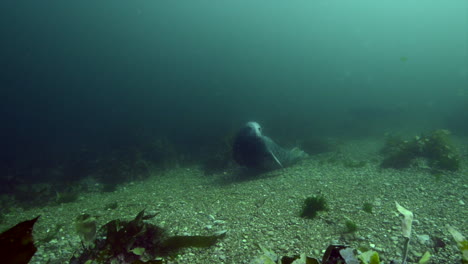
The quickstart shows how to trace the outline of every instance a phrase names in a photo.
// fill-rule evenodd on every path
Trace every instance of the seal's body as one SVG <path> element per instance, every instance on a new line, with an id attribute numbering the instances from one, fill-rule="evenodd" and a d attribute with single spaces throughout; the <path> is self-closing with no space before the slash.
<path id="1" fill-rule="evenodd" d="M 271 155 L 265 142 L 264 137 L 261 132 L 261 128 L 259 124 L 255 122 L 248 122 L 238 133 L 235 139 L 233 146 L 233 155 L 234 159 L 239 165 L 244 166 L 250 168 L 262 168 L 264 165 L 266 159 Z"/>

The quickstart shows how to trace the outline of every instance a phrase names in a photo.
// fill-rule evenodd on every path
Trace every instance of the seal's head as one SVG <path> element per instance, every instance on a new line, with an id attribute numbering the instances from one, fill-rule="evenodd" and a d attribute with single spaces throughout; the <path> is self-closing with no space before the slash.
<path id="1" fill-rule="evenodd" d="M 245 128 L 250 132 L 252 136 L 256 136 L 258 137 L 262 136 L 262 129 L 260 125 L 256 122 L 252 121 L 246 123 Z"/>

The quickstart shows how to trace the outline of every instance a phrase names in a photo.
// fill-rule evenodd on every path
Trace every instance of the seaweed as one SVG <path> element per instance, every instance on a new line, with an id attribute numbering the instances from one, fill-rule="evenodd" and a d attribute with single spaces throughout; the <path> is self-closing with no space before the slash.
<path id="1" fill-rule="evenodd" d="M 355 233 L 358 229 L 358 227 L 356 223 L 350 220 L 346 220 L 345 223 L 345 233 Z"/>
<path id="2" fill-rule="evenodd" d="M 119 205 L 118 206 L 118 202 L 113 202 L 106 204 L 104 207 L 105 210 L 113 210 L 117 209 Z"/>
<path id="3" fill-rule="evenodd" d="M 58 204 L 67 203 L 71 203 L 77 201 L 79 197 L 79 193 L 76 189 L 75 191 L 63 192 L 56 192 L 56 201 Z"/>
<path id="4" fill-rule="evenodd" d="M 88 214 L 81 214 L 76 218 L 75 223 L 75 228 L 76 232 L 79 236 L 84 247 L 89 247 L 92 245 L 96 235 L 97 228 L 96 219 Z"/>
<path id="5" fill-rule="evenodd" d="M 362 168 L 366 166 L 368 162 L 363 160 L 359 161 L 349 159 L 345 159 L 343 162 L 344 167 L 349 168 Z"/>
<path id="6" fill-rule="evenodd" d="M 420 142 L 424 141 L 423 145 L 424 153 L 423 155 L 430 160 L 430 166 L 438 169 L 451 171 L 455 171 L 459 169 L 460 165 L 460 158 L 458 153 L 452 144 L 449 137 L 451 131 L 439 129 L 434 131 L 429 135 L 425 137 L 421 137 L 419 141 Z"/>
<path id="7" fill-rule="evenodd" d="M 359 255 L 358 258 L 363 264 L 380 264 L 380 258 L 378 252 L 370 250 L 365 252 L 364 252 Z"/>
<path id="8" fill-rule="evenodd" d="M 337 245 L 329 245 L 326 250 L 322 258 L 322 263 L 325 264 L 331 264 L 346 263 L 345 259 L 344 258 L 341 253 L 341 252 L 347 248 L 349 248 L 347 246 Z"/>
<path id="9" fill-rule="evenodd" d="M 225 233 L 216 234 L 211 236 L 177 236 L 171 237 L 166 240 L 162 243 L 162 252 L 166 255 L 185 247 L 196 247 L 200 248 L 209 247 L 215 244 L 219 238 L 223 237 Z"/>
<path id="10" fill-rule="evenodd" d="M 47 243 L 56 238 L 59 236 L 59 233 L 65 225 L 66 224 L 58 223 L 53 228 L 49 229 L 46 235 L 42 238 L 37 241 L 41 244 L 43 243 Z"/>
<path id="11" fill-rule="evenodd" d="M 292 257 L 286 256 L 281 257 L 280 262 L 278 263 L 285 264 L 294 264 L 298 263 L 311 264 L 320 264 L 319 260 L 309 257 L 304 254 L 300 254 L 302 255 L 296 255 Z M 268 263 L 269 262 L 264 262 L 264 264 Z"/>
<path id="12" fill-rule="evenodd" d="M 39 217 L 22 222 L 18 224 L 4 232 L 0 234 L 0 255 L 2 258 L 2 263 L 17 264 L 24 264 L 28 263 L 37 250 L 34 244 L 32 233 L 34 224 L 35 224 Z"/>
<path id="13" fill-rule="evenodd" d="M 413 159 L 417 157 L 418 153 L 418 149 L 416 145 L 409 141 L 404 140 L 400 137 L 396 136 L 389 136 L 386 141 L 384 146 L 381 150 L 381 152 L 385 157 L 381 164 L 381 168 L 394 168 L 399 169 L 406 168 L 410 166 Z"/>
<path id="14" fill-rule="evenodd" d="M 73 264 L 96 263 L 112 263 L 117 261 L 119 263 L 163 263 L 157 258 L 166 257 L 170 257 L 180 249 L 186 247 L 208 247 L 216 243 L 218 239 L 222 238 L 226 232 L 216 234 L 211 236 L 181 236 L 167 237 L 165 230 L 157 226 L 143 221 L 154 217 L 156 215 L 145 215 L 143 210 L 132 221 L 124 221 L 119 219 L 113 220 L 102 226 L 97 234 L 92 247 L 84 248 L 83 252 L 77 257 L 73 257 L 69 262 Z"/>
<path id="15" fill-rule="evenodd" d="M 433 242 L 433 248 L 436 253 L 440 252 L 438 251 L 446 247 L 446 243 L 439 237 L 436 236 L 432 238 Z"/>
<path id="16" fill-rule="evenodd" d="M 366 202 L 363 205 L 362 210 L 365 212 L 372 214 L 373 212 L 373 207 L 372 203 Z"/>
<path id="17" fill-rule="evenodd" d="M 381 168 L 393 168 L 400 169 L 409 167 L 414 159 L 418 157 L 424 158 L 428 160 L 431 170 L 438 173 L 440 170 L 457 171 L 460 167 L 460 157 L 456 149 L 452 144 L 450 140 L 450 132 L 447 130 L 439 129 L 431 132 L 427 135 L 422 135 L 414 137 L 412 140 L 403 140 L 402 138 L 394 136 L 389 136 L 386 141 L 384 146 L 380 152 L 384 155 L 384 159 L 381 164 Z"/>
<path id="18" fill-rule="evenodd" d="M 310 219 L 316 218 L 317 212 L 322 211 L 328 211 L 329 209 L 326 200 L 323 196 L 312 196 L 314 197 L 309 197 L 305 199 L 301 214 L 299 215 L 303 218 Z"/>
<path id="19" fill-rule="evenodd" d="M 457 244 L 457 246 L 459 249 L 461 254 L 462 262 L 464 264 L 468 264 L 468 240 L 457 230 L 451 226 L 447 224 L 447 228 L 449 232 L 453 237 L 453 238 Z"/>
<path id="20" fill-rule="evenodd" d="M 280 257 L 272 251 L 262 247 L 263 254 L 249 263 L 273 264 L 275 263 L 282 264 L 345 264 L 356 264 L 360 263 L 365 264 L 380 264 L 380 261 L 378 253 L 374 251 L 367 251 L 359 254 L 354 248 L 343 245 L 329 245 L 320 260 L 316 258 L 309 257 L 305 254 L 296 255 L 291 257 L 289 256 L 282 256 Z"/>

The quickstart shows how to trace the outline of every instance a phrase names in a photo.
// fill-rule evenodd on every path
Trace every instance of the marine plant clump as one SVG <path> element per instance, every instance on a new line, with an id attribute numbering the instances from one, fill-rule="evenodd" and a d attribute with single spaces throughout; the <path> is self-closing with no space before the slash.
<path id="1" fill-rule="evenodd" d="M 386 168 L 394 168 L 398 169 L 407 168 L 411 166 L 413 160 L 417 158 L 422 158 L 427 159 L 431 169 L 436 172 L 441 170 L 456 171 L 460 168 L 460 156 L 450 140 L 450 132 L 447 130 L 440 129 L 431 132 L 427 135 L 416 136 L 411 140 L 405 140 L 396 136 L 389 136 L 386 141 L 384 146 L 380 152 L 384 155 L 384 159 L 381 164 L 381 167 Z"/>
<path id="2" fill-rule="evenodd" d="M 367 164 L 367 162 L 363 160 L 359 161 L 349 159 L 345 159 L 344 161 L 343 159 L 343 166 L 347 168 L 354 168 L 352 169 L 358 168 L 362 168 L 366 166 Z"/>
<path id="3" fill-rule="evenodd" d="M 260 245 L 263 254 L 257 257 L 250 262 L 252 264 L 292 264 L 290 263 L 299 264 L 381 264 L 379 254 L 375 251 L 360 252 L 353 248 L 343 245 L 329 245 L 326 250 L 321 259 L 310 257 L 303 253 L 299 255 L 291 256 L 280 256 L 271 250 L 265 248 Z"/>
<path id="4" fill-rule="evenodd" d="M 29 263 L 29 262 L 37 250 L 34 241 L 32 234 L 34 225 L 39 217 L 19 223 L 11 228 L 5 231 L 0 234 L 0 251 L 1 259 L 2 263 Z"/>
<path id="5" fill-rule="evenodd" d="M 398 212 L 403 215 L 402 226 L 402 234 L 404 238 L 403 255 L 402 253 L 403 257 L 402 264 L 406 264 L 407 262 L 406 260 L 408 255 L 409 249 L 409 244 L 411 236 L 412 224 L 414 216 L 412 212 L 403 207 L 397 202 L 395 202 L 396 207 Z"/>
<path id="6" fill-rule="evenodd" d="M 346 220 L 345 223 L 345 233 L 350 234 L 355 233 L 358 229 L 358 227 L 356 223 L 350 220 Z"/>
<path id="7" fill-rule="evenodd" d="M 313 196 L 305 199 L 301 214 L 299 215 L 303 218 L 310 219 L 312 219 L 316 217 L 318 212 L 321 211 L 328 211 L 329 209 L 326 200 L 323 196 Z"/>
<path id="8" fill-rule="evenodd" d="M 117 219 L 109 222 L 100 228 L 96 234 L 93 242 L 89 244 L 89 238 L 94 237 L 93 220 L 88 216 L 82 216 L 78 217 L 77 230 L 85 231 L 79 236 L 83 239 L 84 235 L 88 242 L 80 255 L 73 257 L 70 261 L 71 264 L 106 263 L 163 263 L 162 258 L 170 256 L 180 249 L 186 247 L 208 247 L 214 245 L 218 240 L 224 236 L 225 232 L 221 232 L 211 236 L 179 236 L 167 237 L 165 230 L 157 226 L 143 221 L 152 218 L 156 215 L 145 215 L 143 210 L 132 221 L 125 221 Z"/>
<path id="9" fill-rule="evenodd" d="M 57 192 L 56 195 L 56 202 L 59 204 L 66 203 L 70 203 L 74 202 L 79 199 L 79 194 L 78 190 L 71 190 L 67 192 Z"/>
<path id="10" fill-rule="evenodd" d="M 75 228 L 76 232 L 79 236 L 83 246 L 90 247 L 91 247 L 94 241 L 96 234 L 97 228 L 96 219 L 90 215 L 88 214 L 82 214 L 75 218 Z"/>
<path id="11" fill-rule="evenodd" d="M 457 230 L 449 225 L 447 225 L 447 228 L 453 237 L 461 253 L 462 257 L 462 263 L 464 264 L 468 264 L 468 240 Z"/>
<path id="12" fill-rule="evenodd" d="M 368 213 L 372 214 L 373 212 L 373 204 L 368 202 L 365 202 L 363 205 L 362 210 Z"/>

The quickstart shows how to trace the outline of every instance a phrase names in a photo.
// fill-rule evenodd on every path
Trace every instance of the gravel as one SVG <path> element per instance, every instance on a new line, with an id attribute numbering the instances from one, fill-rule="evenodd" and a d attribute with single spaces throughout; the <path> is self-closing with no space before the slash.
<path id="1" fill-rule="evenodd" d="M 39 249 L 30 263 L 67 263 L 73 253 L 79 253 L 81 244 L 74 228 L 74 219 L 83 212 L 96 217 L 99 226 L 117 218 L 132 219 L 143 209 L 158 216 L 148 221 L 167 229 L 169 235 L 209 235 L 227 229 L 227 235 L 214 246 L 202 249 L 188 248 L 180 251 L 177 257 L 167 263 L 248 263 L 261 254 L 260 245 L 280 255 L 297 255 L 304 253 L 312 257 L 320 257 L 329 244 L 345 244 L 357 248 L 368 248 L 378 251 L 383 261 L 388 264 L 392 259 L 400 260 L 403 243 L 401 232 L 401 219 L 395 208 L 395 201 L 414 213 L 413 233 L 410 245 L 409 261 L 416 263 L 426 250 L 432 254 L 432 263 L 460 263 L 460 253 L 445 225 L 449 224 L 468 237 L 467 215 L 468 163 L 465 152 L 461 171 L 454 173 L 446 173 L 441 177 L 434 177 L 426 168 L 416 167 L 404 170 L 382 169 L 378 166 L 381 159 L 377 153 L 383 142 L 376 140 L 359 140 L 343 144 L 338 151 L 314 156 L 294 166 L 249 178 L 240 177 L 238 172 L 227 171 L 219 174 L 207 176 L 198 168 L 180 168 L 156 174 L 144 181 L 125 184 L 112 193 L 83 193 L 76 202 L 25 210 L 16 207 L 6 215 L 0 229 L 4 230 L 19 222 L 41 215 L 35 227 L 34 234 Z M 331 210 L 319 213 L 315 219 L 305 219 L 298 217 L 305 198 L 315 195 L 324 195 Z M 353 221 L 359 229 L 353 234 L 345 233 L 345 221 Z M 342 162 L 344 160 L 365 161 L 364 166 L 351 168 Z M 365 212 L 362 207 L 365 202 L 373 204 L 372 213 Z M 107 208 L 112 202 L 117 202 L 117 209 Z"/>

